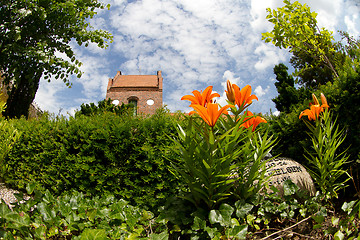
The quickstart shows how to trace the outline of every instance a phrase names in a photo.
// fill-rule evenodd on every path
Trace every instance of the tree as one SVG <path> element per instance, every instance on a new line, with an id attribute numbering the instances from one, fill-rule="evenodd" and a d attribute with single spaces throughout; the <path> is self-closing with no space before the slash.
<path id="1" fill-rule="evenodd" d="M 299 95 L 301 94 L 301 91 L 299 91 L 295 88 L 294 84 L 295 84 L 294 78 L 290 75 L 287 73 L 288 67 L 282 63 L 277 65 L 274 68 L 274 73 L 276 76 L 277 81 L 275 85 L 279 94 L 278 96 L 271 100 L 275 103 L 275 104 L 278 111 L 286 113 L 289 113 L 291 110 L 291 106 L 298 103 L 301 99 Z"/>
<path id="2" fill-rule="evenodd" d="M 295 69 L 295 76 L 298 76 L 297 82 L 307 87 L 316 87 L 327 82 L 324 81 L 332 81 L 332 75 L 338 78 L 336 67 L 341 65 L 344 56 L 338 50 L 338 45 L 333 42 L 334 38 L 332 32 L 318 27 L 316 19 L 317 13 L 311 12 L 309 7 L 305 4 L 303 5 L 298 2 L 291 3 L 289 0 L 284 0 L 285 6 L 275 10 L 267 9 L 268 14 L 267 17 L 268 21 L 274 24 L 273 30 L 262 34 L 262 39 L 266 42 L 271 42 L 276 46 L 280 48 L 288 48 L 291 53 L 293 53 L 292 64 Z"/>
<path id="3" fill-rule="evenodd" d="M 106 6 L 96 0 L 3 0 L 0 4 L 0 64 L 4 79 L 4 83 L 8 85 L 9 96 L 7 100 L 7 106 L 4 115 L 10 118 L 19 117 L 23 115 L 27 116 L 29 107 L 33 100 L 38 89 L 40 79 L 42 76 L 49 81 L 51 76 L 55 76 L 55 79 L 62 79 L 67 86 L 71 86 L 69 79 L 69 75 L 74 74 L 81 78 L 81 72 L 79 69 L 81 62 L 76 59 L 74 52 L 70 45 L 70 41 L 75 41 L 80 45 L 85 44 L 85 48 L 90 42 L 95 43 L 101 48 L 106 48 L 112 39 L 111 33 L 101 30 L 94 30 L 87 20 L 96 14 L 96 9 L 102 9 Z"/>
<path id="4" fill-rule="evenodd" d="M 309 89 L 317 89 L 321 85 L 325 84 L 328 82 L 332 82 L 334 78 L 332 70 L 328 67 L 322 62 L 318 61 L 306 52 L 294 50 L 293 55 L 290 59 L 290 64 L 297 70 L 296 75 L 297 79 L 297 83 Z"/>
<path id="5" fill-rule="evenodd" d="M 347 54 L 346 60 L 344 63 L 342 70 L 339 70 L 339 78 L 335 79 L 333 83 L 329 83 L 325 85 L 322 85 L 319 91 L 323 92 L 327 96 L 329 104 L 331 102 L 331 110 L 338 116 L 340 128 L 345 128 L 347 136 L 344 143 L 344 149 L 350 154 L 352 159 L 360 159 L 360 108 L 358 104 L 360 100 L 360 40 L 355 40 L 345 33 L 342 35 L 346 36 L 348 44 L 344 48 Z M 360 169 L 359 160 L 357 167 L 360 174 Z"/>
<path id="6" fill-rule="evenodd" d="M 122 103 L 121 105 L 117 105 L 113 104 L 111 99 L 109 99 L 105 100 L 99 101 L 97 107 L 94 103 L 86 104 L 82 104 L 80 108 L 80 110 L 75 113 L 75 117 L 79 117 L 81 115 L 92 116 L 102 114 L 106 112 L 110 112 L 115 114 L 118 115 L 122 115 L 126 113 L 131 113 L 131 108 L 133 107 L 129 104 L 126 104 Z"/>

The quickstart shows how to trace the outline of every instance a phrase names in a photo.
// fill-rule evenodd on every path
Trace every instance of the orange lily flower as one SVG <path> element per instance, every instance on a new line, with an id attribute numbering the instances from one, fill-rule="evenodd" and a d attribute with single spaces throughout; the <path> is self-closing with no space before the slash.
<path id="1" fill-rule="evenodd" d="M 194 94 L 194 96 L 190 95 L 186 95 L 181 98 L 181 100 L 187 100 L 191 101 L 191 105 L 190 106 L 194 104 L 196 105 L 196 104 L 206 107 L 207 103 L 208 103 L 212 102 L 212 98 L 216 97 L 220 97 L 221 96 L 217 93 L 212 93 L 212 86 L 208 86 L 203 92 L 199 92 L 198 90 L 194 90 L 192 93 Z"/>
<path id="2" fill-rule="evenodd" d="M 322 92 L 321 95 L 321 101 L 322 105 L 321 106 L 315 94 L 312 94 L 312 97 L 314 102 L 311 104 L 310 109 L 306 109 L 300 113 L 299 118 L 300 120 L 302 116 L 308 116 L 309 121 L 310 120 L 314 120 L 314 121 L 318 118 L 320 113 L 324 111 L 324 109 L 325 109 L 329 108 L 329 104 L 328 106 L 327 101 L 325 96 Z"/>
<path id="3" fill-rule="evenodd" d="M 231 84 L 230 80 L 227 80 L 227 91 L 225 90 L 227 97 L 228 101 L 229 101 L 233 103 L 235 102 L 235 94 L 233 85 L 235 84 Z"/>
<path id="4" fill-rule="evenodd" d="M 257 96 L 255 95 L 251 95 L 251 87 L 250 85 L 246 85 L 245 87 L 240 90 L 240 89 L 236 84 L 232 84 L 233 88 L 234 88 L 235 98 L 235 102 L 238 107 L 243 110 L 244 109 L 249 106 L 252 102 L 252 100 L 258 100 Z"/>
<path id="5" fill-rule="evenodd" d="M 254 132 L 256 127 L 261 123 L 267 123 L 267 121 L 263 118 L 259 116 L 254 117 L 253 113 L 249 111 L 247 111 L 247 117 L 245 117 L 245 122 L 240 125 L 241 126 L 247 128 L 251 127 L 252 125 L 252 131 Z"/>
<path id="6" fill-rule="evenodd" d="M 222 113 L 227 114 L 229 114 L 228 113 L 227 109 L 233 105 L 227 105 L 218 109 L 219 105 L 215 103 L 208 103 L 206 108 L 204 106 L 197 104 L 191 104 L 190 106 L 194 108 L 195 111 L 190 112 L 190 114 L 196 113 L 200 115 L 200 116 L 209 126 L 213 127 L 216 123 L 218 119 Z"/>
<path id="7" fill-rule="evenodd" d="M 323 109 L 320 105 L 311 105 L 310 109 L 305 109 L 307 110 L 302 111 L 299 117 L 300 120 L 302 116 L 308 116 L 308 119 L 311 120 L 316 120 L 318 117 L 321 111 L 322 113 Z"/>

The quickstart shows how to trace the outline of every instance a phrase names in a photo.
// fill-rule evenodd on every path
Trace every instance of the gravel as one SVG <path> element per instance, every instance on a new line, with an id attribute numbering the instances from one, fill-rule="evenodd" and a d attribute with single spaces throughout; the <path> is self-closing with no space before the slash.
<path id="1" fill-rule="evenodd" d="M 0 183 L 0 202 L 4 201 L 10 208 L 11 210 L 14 206 L 13 204 L 18 202 L 14 194 L 16 193 L 20 193 L 18 191 L 8 188 L 4 183 Z M 25 196 L 24 200 L 28 200 L 29 198 L 29 196 Z M 21 200 L 20 203 L 22 202 Z"/>

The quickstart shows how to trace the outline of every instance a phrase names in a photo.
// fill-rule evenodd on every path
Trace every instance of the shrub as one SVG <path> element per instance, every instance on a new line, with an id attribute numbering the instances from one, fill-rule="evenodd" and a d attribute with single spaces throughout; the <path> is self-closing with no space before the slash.
<path id="1" fill-rule="evenodd" d="M 3 111 L 5 107 L 5 103 L 0 102 L 0 181 L 1 183 L 7 168 L 7 164 L 4 160 L 8 153 L 10 151 L 14 144 L 20 136 L 21 133 L 17 131 L 17 130 L 13 125 L 8 123 L 8 121 L 2 118 L 1 114 Z M 0 92 L 0 96 L 2 95 Z"/>
<path id="2" fill-rule="evenodd" d="M 172 174 L 168 172 L 168 163 L 166 159 L 172 154 L 172 142 L 167 138 L 175 132 L 174 126 L 176 121 L 163 109 L 151 117 L 145 118 L 126 116 L 118 116 L 112 113 L 106 113 L 90 117 L 83 116 L 67 119 L 60 117 L 53 119 L 43 118 L 39 120 L 26 121 L 26 119 L 12 120 L 14 125 L 23 133 L 22 138 L 17 143 L 9 154 L 7 161 L 9 166 L 5 181 L 18 189 L 23 189 L 27 182 L 35 181 L 55 195 L 60 195 L 71 190 L 77 190 L 92 196 L 110 193 L 139 205 L 153 208 L 164 202 L 167 197 L 176 191 L 176 182 Z"/>

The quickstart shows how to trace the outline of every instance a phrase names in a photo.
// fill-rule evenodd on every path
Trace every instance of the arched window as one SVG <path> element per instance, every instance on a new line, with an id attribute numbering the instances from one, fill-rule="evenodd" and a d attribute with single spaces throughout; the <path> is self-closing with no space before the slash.
<path id="1" fill-rule="evenodd" d="M 131 97 L 127 99 L 129 100 L 128 101 L 129 105 L 132 105 L 133 107 L 133 115 L 136 116 L 137 114 L 137 108 L 138 98 L 136 97 Z"/>

